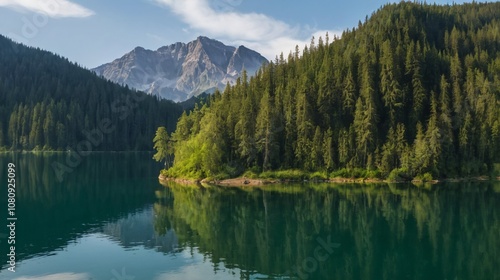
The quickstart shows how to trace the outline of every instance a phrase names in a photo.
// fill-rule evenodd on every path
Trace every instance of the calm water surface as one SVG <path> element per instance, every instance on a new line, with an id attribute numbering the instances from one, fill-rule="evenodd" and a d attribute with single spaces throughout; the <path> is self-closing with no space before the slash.
<path id="1" fill-rule="evenodd" d="M 87 156 L 81 163 L 58 178 L 52 167 L 55 161 L 65 165 L 67 155 L 0 154 L 2 201 L 6 201 L 6 166 L 10 161 L 16 164 L 17 185 L 16 226 L 16 273 L 7 272 L 6 203 L 1 202 L 0 253 L 1 266 L 0 279 L 78 280 L 89 279 L 121 280 L 174 279 L 470 279 L 500 279 L 500 183 L 453 184 L 417 187 L 410 185 L 361 185 L 301 184 L 270 187 L 266 190 L 170 185 L 164 186 L 158 183 L 157 174 L 161 166 L 151 160 L 151 154 L 106 153 Z"/>

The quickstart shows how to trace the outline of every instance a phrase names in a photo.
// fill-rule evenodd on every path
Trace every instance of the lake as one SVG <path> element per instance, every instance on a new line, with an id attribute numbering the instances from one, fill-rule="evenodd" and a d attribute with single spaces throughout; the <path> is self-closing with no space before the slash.
<path id="1" fill-rule="evenodd" d="M 0 239 L 1 265 L 0 279 L 63 279 L 72 280 L 95 279 L 115 280 L 212 279 L 500 279 L 500 182 L 462 183 L 416 186 L 409 184 L 320 184 L 310 183 L 270 186 L 265 189 L 184 186 L 173 183 L 161 185 L 156 178 L 161 166 L 151 159 L 152 153 L 97 153 L 77 160 L 68 158 L 67 154 L 41 154 L 0 154 L 2 202 Z M 16 164 L 16 262 L 15 273 L 8 270 L 7 219 L 7 163 Z"/>

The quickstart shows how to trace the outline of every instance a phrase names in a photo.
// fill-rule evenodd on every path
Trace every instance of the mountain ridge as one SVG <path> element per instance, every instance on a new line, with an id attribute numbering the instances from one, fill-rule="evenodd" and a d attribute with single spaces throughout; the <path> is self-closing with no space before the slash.
<path id="1" fill-rule="evenodd" d="M 138 47 L 111 62 L 102 65 L 92 69 L 96 74 L 115 82 L 126 85 L 153 95 L 179 102 L 184 101 L 199 94 L 212 91 L 216 88 L 224 88 L 227 83 L 234 84 L 244 69 L 252 75 L 268 60 L 258 53 L 244 46 L 235 47 L 226 45 L 219 41 L 200 35 L 196 40 L 186 43 L 178 42 L 165 46 L 160 47 L 156 50 L 149 50 L 142 47 Z"/>
<path id="2" fill-rule="evenodd" d="M 86 151 L 151 151 L 151 143 L 149 139 L 153 136 L 155 128 L 160 125 L 171 131 L 175 130 L 175 121 L 190 104 L 177 104 L 171 101 L 163 100 L 135 91 L 99 77 L 93 72 L 74 63 L 55 53 L 17 43 L 6 37 L 0 35 L 0 151 L 69 151 L 77 151 L 79 157 L 86 156 Z M 62 174 L 61 165 L 57 165 L 56 174 Z"/>

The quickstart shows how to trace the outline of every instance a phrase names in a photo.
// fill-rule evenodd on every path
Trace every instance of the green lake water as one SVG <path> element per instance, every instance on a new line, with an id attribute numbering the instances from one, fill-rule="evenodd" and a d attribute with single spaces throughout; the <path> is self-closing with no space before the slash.
<path id="1" fill-rule="evenodd" d="M 0 154 L 0 256 L 1 264 L 0 279 L 78 280 L 89 279 L 119 280 L 210 279 L 500 279 L 500 183 L 494 182 L 445 184 L 419 187 L 407 184 L 319 184 L 309 183 L 274 186 L 265 189 L 182 186 L 172 183 L 164 186 L 158 182 L 157 175 L 161 165 L 151 160 L 152 153 L 100 153 L 84 157 L 79 161 L 64 154 Z M 8 271 L 7 168 L 8 163 L 16 164 L 16 273 Z M 59 174 L 54 173 L 54 166 L 58 166 Z"/>

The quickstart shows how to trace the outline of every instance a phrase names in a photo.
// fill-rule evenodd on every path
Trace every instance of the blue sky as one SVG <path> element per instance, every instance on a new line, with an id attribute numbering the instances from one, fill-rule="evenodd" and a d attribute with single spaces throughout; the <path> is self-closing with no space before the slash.
<path id="1" fill-rule="evenodd" d="M 0 0 L 0 34 L 31 46 L 39 47 L 59 54 L 88 68 L 92 68 L 121 56 L 137 46 L 154 49 L 177 42 L 188 42 L 201 35 L 216 39 L 230 45 L 244 45 L 257 51 L 271 60 L 282 51 L 286 54 L 297 45 L 302 46 L 310 41 L 312 36 L 324 35 L 327 30 L 332 36 L 357 25 L 358 20 L 362 20 L 387 2 L 378 0 L 355 0 L 343 1 L 337 0 L 297 1 L 257 0 L 123 0 L 119 1 L 101 0 Z M 463 3 L 464 1 L 435 0 L 439 4 Z"/>

